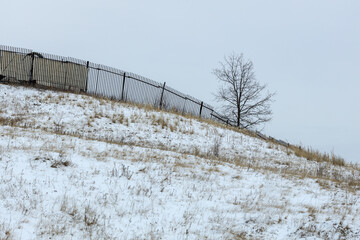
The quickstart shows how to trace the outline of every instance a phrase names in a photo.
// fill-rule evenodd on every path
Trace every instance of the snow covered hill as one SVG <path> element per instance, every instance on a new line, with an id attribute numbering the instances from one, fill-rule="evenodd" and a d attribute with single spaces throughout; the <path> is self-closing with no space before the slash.
<path id="1" fill-rule="evenodd" d="M 348 164 L 342 165 L 310 160 L 300 157 L 293 149 L 271 143 L 223 126 L 193 118 L 128 104 L 82 95 L 6 85 L 0 85 L 0 239 L 360 239 L 360 172 L 358 166 Z"/>

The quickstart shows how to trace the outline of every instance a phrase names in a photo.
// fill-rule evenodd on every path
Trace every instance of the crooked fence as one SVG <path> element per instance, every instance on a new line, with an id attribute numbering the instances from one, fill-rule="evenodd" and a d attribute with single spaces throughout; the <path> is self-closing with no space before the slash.
<path id="1" fill-rule="evenodd" d="M 216 112 L 213 107 L 195 98 L 180 92 L 166 85 L 166 83 L 160 83 L 138 75 L 107 66 L 69 57 L 65 57 L 37 52 L 32 50 L 0 45 L 0 81 L 13 81 L 52 88 L 77 92 L 84 92 L 88 94 L 129 102 L 151 105 L 167 110 L 174 110 L 182 113 L 204 118 L 211 119 L 234 126 L 233 122 Z"/>
<path id="2" fill-rule="evenodd" d="M 211 119 L 232 126 L 236 126 L 236 123 L 216 112 L 213 107 L 195 98 L 180 92 L 166 85 L 166 83 L 160 83 L 149 79 L 142 76 L 110 67 L 70 57 L 64 57 L 45 53 L 35 52 L 33 50 L 8 46 L 0 45 L 0 82 L 16 82 L 75 92 L 83 92 L 90 95 L 94 95 L 121 101 L 151 105 L 167 110 L 174 110 L 181 113 L 191 115 L 202 118 Z M 263 135 L 259 132 L 253 132 L 260 138 L 273 141 L 285 146 L 290 146 L 284 141 Z"/>

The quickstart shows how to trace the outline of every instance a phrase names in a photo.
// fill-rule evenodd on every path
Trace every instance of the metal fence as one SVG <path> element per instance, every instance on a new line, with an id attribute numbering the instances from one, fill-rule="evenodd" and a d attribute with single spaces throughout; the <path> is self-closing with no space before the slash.
<path id="1" fill-rule="evenodd" d="M 151 105 L 167 110 L 173 110 L 185 114 L 189 114 L 198 117 L 214 120 L 227 125 L 236 126 L 236 122 L 229 119 L 216 112 L 213 107 L 197 99 L 176 90 L 166 85 L 132 73 L 123 71 L 118 69 L 73 58 L 41 53 L 26 49 L 0 45 L 0 81 L 17 82 L 76 92 L 84 92 L 90 95 L 102 96 L 107 98 L 121 101 Z M 284 146 L 290 146 L 284 141 L 263 135 L 259 132 L 252 133 L 263 139 L 272 141 Z"/>
<path id="2" fill-rule="evenodd" d="M 0 45 L 0 80 L 5 81 L 13 81 L 43 86 L 56 89 L 67 90 L 77 92 L 84 92 L 88 94 L 129 102 L 151 105 L 167 110 L 173 110 L 181 113 L 214 120 L 230 125 L 235 125 L 235 123 L 215 112 L 213 107 L 195 98 L 180 92 L 166 85 L 166 83 L 160 83 L 135 74 L 99 64 L 73 58 L 59 56 L 37 52 L 28 49 L 18 48 Z"/>

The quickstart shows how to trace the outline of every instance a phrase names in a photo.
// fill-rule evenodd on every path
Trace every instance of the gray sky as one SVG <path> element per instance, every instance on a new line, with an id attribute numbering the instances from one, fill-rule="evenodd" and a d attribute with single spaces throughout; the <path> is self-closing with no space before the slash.
<path id="1" fill-rule="evenodd" d="M 296 144 L 300 143 L 327 152 L 333 151 L 347 160 L 360 163 L 360 106 L 360 1 L 356 0 L 276 0 L 272 1 L 264 0 L 224 0 L 220 1 L 202 0 L 183 0 L 179 1 L 159 0 L 146 1 L 142 0 L 104 0 L 100 1 L 88 0 L 63 0 L 59 1 L 39 0 L 0 0 L 1 16 L 0 44 L 28 48 L 38 51 L 88 60 L 139 74 L 159 82 L 166 81 L 169 86 L 216 106 L 212 94 L 216 91 L 218 82 L 211 72 L 225 56 L 233 52 L 242 53 L 254 63 L 257 79 L 261 82 L 267 84 L 269 90 L 277 92 L 276 100 L 273 104 L 274 115 L 272 122 L 266 125 L 265 133 Z"/>

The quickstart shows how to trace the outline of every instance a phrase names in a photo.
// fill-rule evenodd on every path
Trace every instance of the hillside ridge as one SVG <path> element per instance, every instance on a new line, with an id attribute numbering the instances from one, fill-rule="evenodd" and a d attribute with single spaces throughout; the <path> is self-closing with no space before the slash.
<path id="1" fill-rule="evenodd" d="M 149 108 L 78 94 L 35 89 L 20 86 L 0 85 L 0 206 L 3 211 L 0 217 L 0 239 L 44 239 L 50 237 L 54 239 L 90 238 L 97 239 L 186 239 L 296 239 L 300 238 L 339 239 L 356 239 L 360 237 L 359 212 L 359 186 L 360 172 L 355 164 L 337 164 L 327 161 L 313 161 L 300 156 L 291 148 L 245 134 L 238 130 L 190 117 Z"/>

